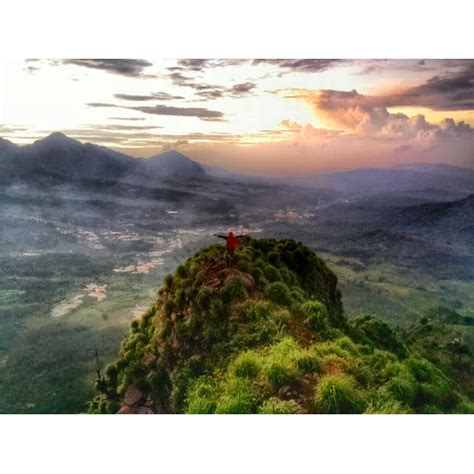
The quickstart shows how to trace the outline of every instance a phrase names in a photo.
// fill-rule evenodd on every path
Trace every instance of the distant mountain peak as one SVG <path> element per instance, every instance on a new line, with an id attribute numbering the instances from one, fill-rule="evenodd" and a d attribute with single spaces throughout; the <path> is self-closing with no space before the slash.
<path id="1" fill-rule="evenodd" d="M 167 151 L 162 153 L 158 155 L 156 155 L 152 158 L 160 157 L 165 158 L 184 158 L 184 159 L 192 161 L 191 159 L 182 153 L 176 150 L 169 150 Z"/>
<path id="2" fill-rule="evenodd" d="M 55 132 L 42 139 L 34 141 L 34 145 L 47 146 L 68 146 L 72 145 L 76 146 L 78 145 L 82 145 L 82 143 L 65 135 L 64 133 L 60 132 Z"/>
<path id="3" fill-rule="evenodd" d="M 202 178 L 206 176 L 206 172 L 202 166 L 185 155 L 175 150 L 170 150 L 163 153 L 156 155 L 144 160 L 144 164 L 146 168 L 151 171 L 155 171 L 164 176 L 176 178 Z"/>
<path id="4" fill-rule="evenodd" d="M 12 147 L 10 148 L 15 148 L 18 146 L 9 140 L 0 137 L 0 148 L 7 148 Z"/>

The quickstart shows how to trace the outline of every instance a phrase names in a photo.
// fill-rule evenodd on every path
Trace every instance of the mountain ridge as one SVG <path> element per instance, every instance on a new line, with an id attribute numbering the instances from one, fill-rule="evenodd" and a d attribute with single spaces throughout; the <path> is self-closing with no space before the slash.
<path id="1" fill-rule="evenodd" d="M 104 375 L 99 374 L 96 386 L 99 393 L 88 407 L 91 413 L 150 414 L 154 413 L 287 414 L 310 413 L 418 413 L 465 412 L 473 409 L 467 397 L 447 374 L 428 360 L 412 351 L 384 322 L 367 316 L 346 320 L 336 276 L 317 255 L 303 245 L 292 240 L 256 239 L 247 238 L 236 252 L 234 261 L 230 264 L 222 246 L 216 245 L 203 249 L 178 267 L 174 275 L 168 275 L 155 303 L 141 319 L 132 322 L 130 334 L 123 342 L 118 360 L 106 367 Z"/>

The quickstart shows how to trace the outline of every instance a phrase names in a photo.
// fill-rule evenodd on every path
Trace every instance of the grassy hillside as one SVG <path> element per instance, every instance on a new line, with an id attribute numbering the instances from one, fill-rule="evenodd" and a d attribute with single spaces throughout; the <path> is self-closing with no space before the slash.
<path id="1" fill-rule="evenodd" d="M 348 321 L 345 316 L 336 277 L 319 257 L 306 247 L 292 240 L 252 239 L 236 252 L 235 262 L 229 265 L 222 246 L 215 245 L 202 250 L 178 267 L 175 274 L 167 277 L 156 302 L 142 318 L 132 323 L 130 335 L 123 341 L 119 359 L 98 374 L 97 389 L 99 393 L 89 406 L 92 413 L 434 413 L 472 412 L 474 408 L 461 381 L 452 378 L 448 359 L 437 365 L 426 344 L 420 343 L 413 329 L 405 339 L 393 332 L 388 325 L 377 319 L 363 316 Z M 471 364 L 470 354 L 459 353 L 452 358 L 452 364 Z M 453 346 L 453 355 L 460 349 Z"/>

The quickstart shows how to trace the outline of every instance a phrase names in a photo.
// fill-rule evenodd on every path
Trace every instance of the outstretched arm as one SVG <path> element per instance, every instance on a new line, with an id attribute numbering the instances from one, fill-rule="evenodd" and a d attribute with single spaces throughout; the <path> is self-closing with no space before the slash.
<path id="1" fill-rule="evenodd" d="M 219 238 L 221 238 L 227 240 L 227 236 L 215 234 L 213 235 Z"/>

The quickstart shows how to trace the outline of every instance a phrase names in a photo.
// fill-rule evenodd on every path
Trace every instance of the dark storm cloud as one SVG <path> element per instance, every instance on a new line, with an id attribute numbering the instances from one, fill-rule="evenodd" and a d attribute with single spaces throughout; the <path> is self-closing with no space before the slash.
<path id="1" fill-rule="evenodd" d="M 72 65 L 105 71 L 111 73 L 131 77 L 151 77 L 148 75 L 144 74 L 144 70 L 152 65 L 152 63 L 146 60 L 134 59 L 67 59 L 62 61 L 62 63 L 68 65 Z"/>
<path id="2" fill-rule="evenodd" d="M 346 62 L 346 60 L 338 59 L 254 59 L 251 63 L 255 65 L 264 64 L 274 65 L 289 72 L 293 71 L 300 72 L 309 72 L 307 73 L 321 72 Z"/>
<path id="3" fill-rule="evenodd" d="M 422 85 L 407 89 L 393 99 L 401 102 L 408 101 L 413 101 L 418 105 L 422 105 L 430 107 L 436 110 L 474 110 L 474 61 L 468 61 L 464 68 L 457 72 L 434 76 Z"/>
<path id="4" fill-rule="evenodd" d="M 136 101 L 140 101 L 163 100 L 181 100 L 185 97 L 172 95 L 164 92 L 158 92 L 147 95 L 143 95 L 123 94 L 118 93 L 113 95 L 115 98 L 123 100 Z"/>
<path id="5" fill-rule="evenodd" d="M 367 96 L 362 100 L 360 95 L 357 100 L 373 106 L 383 107 L 414 106 L 425 107 L 440 111 L 469 110 L 474 110 L 474 60 L 445 60 L 442 65 L 444 72 L 434 76 L 420 85 L 411 87 L 399 87 L 382 95 Z M 421 60 L 417 61 L 404 61 L 386 66 L 382 64 L 372 64 L 360 73 L 371 73 L 380 70 L 410 70 L 416 72 L 422 70 L 427 71 L 435 69 L 434 61 Z"/>
<path id="6" fill-rule="evenodd" d="M 439 111 L 474 110 L 474 61 L 466 61 L 461 69 L 434 76 L 420 85 L 411 87 L 399 87 L 378 95 L 363 95 L 354 90 L 350 91 L 324 90 L 315 91 L 308 94 L 319 110 L 328 111 L 332 110 L 339 111 L 345 110 L 344 117 L 348 120 L 360 120 L 356 112 L 369 112 L 374 117 L 383 115 L 382 110 L 392 107 L 410 106 L 415 107 L 423 107 Z M 299 97 L 297 93 L 288 97 Z M 307 95 L 303 91 L 303 96 Z"/>

